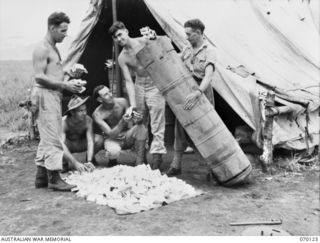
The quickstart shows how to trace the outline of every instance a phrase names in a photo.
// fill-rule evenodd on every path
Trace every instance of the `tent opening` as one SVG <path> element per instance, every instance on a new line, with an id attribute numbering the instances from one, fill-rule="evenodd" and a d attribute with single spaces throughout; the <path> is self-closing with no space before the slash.
<path id="1" fill-rule="evenodd" d="M 246 126 L 246 124 L 242 119 L 231 107 L 219 94 L 219 93 L 215 91 L 214 93 L 215 103 L 215 109 L 222 120 L 227 127 L 230 132 L 234 135 L 234 134 L 236 127 L 242 126 Z"/>
<path id="2" fill-rule="evenodd" d="M 112 59 L 114 55 L 113 50 L 113 42 L 112 38 L 108 33 L 108 29 L 113 23 L 112 0 L 105 0 L 98 21 L 92 30 L 88 38 L 85 49 L 78 62 L 84 65 L 88 69 L 88 74 L 83 75 L 83 79 L 87 80 L 86 90 L 81 96 L 91 96 L 95 87 L 101 84 L 105 85 L 112 89 L 111 83 L 115 83 L 115 68 L 112 70 L 107 68 L 105 64 L 108 59 Z M 155 19 L 146 5 L 143 0 L 116 0 L 117 19 L 125 24 L 131 37 L 140 37 L 140 28 L 147 26 L 156 31 L 157 35 L 165 35 L 164 31 Z M 228 104 L 219 94 L 215 92 L 215 96 L 216 110 L 232 134 L 237 126 L 246 124 L 233 110 Z M 165 143 L 172 146 L 174 139 L 174 128 L 175 116 L 167 104 L 166 109 L 166 122 Z M 87 110 L 90 117 L 94 110 L 99 104 L 91 98 L 87 101 Z M 70 98 L 71 94 L 67 92 L 64 93 L 63 107 L 65 111 Z M 122 83 L 122 93 L 125 98 L 127 96 L 124 83 Z M 178 50 L 176 46 L 174 47 Z"/>

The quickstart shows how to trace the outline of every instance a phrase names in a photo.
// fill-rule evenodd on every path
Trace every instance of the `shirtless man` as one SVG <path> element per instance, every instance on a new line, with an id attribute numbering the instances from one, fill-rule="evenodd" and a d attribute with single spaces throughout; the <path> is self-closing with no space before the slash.
<path id="1" fill-rule="evenodd" d="M 50 189 L 61 191 L 70 191 L 74 186 L 68 184 L 61 179 L 59 171 L 62 169 L 62 162 L 63 156 L 70 158 L 71 154 L 66 150 L 62 138 L 62 117 L 61 106 L 62 90 L 67 90 L 73 93 L 77 93 L 81 91 L 82 87 L 74 79 L 67 82 L 63 82 L 64 73 L 62 68 L 60 55 L 55 43 L 61 43 L 66 35 L 70 21 L 67 15 L 61 12 L 55 12 L 48 17 L 48 28 L 45 37 L 36 47 L 33 53 L 33 62 L 35 83 L 32 98 L 33 111 L 37 119 L 37 123 L 40 135 L 40 140 L 35 161 L 37 168 L 35 187 L 40 188 L 48 187 Z"/>
<path id="2" fill-rule="evenodd" d="M 102 131 L 104 139 L 104 146 L 106 151 L 106 155 L 109 159 L 108 167 L 117 165 L 117 160 L 122 149 L 129 149 L 134 147 L 137 155 L 136 160 L 136 165 L 146 163 L 146 147 L 145 149 L 147 134 L 147 129 L 142 123 L 143 116 L 140 113 L 135 111 L 130 108 L 128 110 L 128 101 L 124 98 L 113 98 L 112 94 L 106 86 L 100 85 L 94 89 L 93 96 L 101 105 L 97 107 L 92 116 L 94 121 Z"/>
<path id="3" fill-rule="evenodd" d="M 125 80 L 129 98 L 130 105 L 136 108 L 143 113 L 145 127 L 147 125 L 148 117 L 150 117 L 151 128 L 151 132 L 153 135 L 153 139 L 150 148 L 150 152 L 153 156 L 153 160 L 150 164 L 152 169 L 159 169 L 160 165 L 162 162 L 162 155 L 166 153 L 166 149 L 164 145 L 165 119 L 165 100 L 164 98 L 154 84 L 150 77 L 138 61 L 135 54 L 144 47 L 148 39 L 144 37 L 138 38 L 132 38 L 127 34 L 129 33 L 125 26 L 122 22 L 116 22 L 110 27 L 109 32 L 113 38 L 119 45 L 124 46 L 118 58 L 118 61 Z M 135 85 L 132 79 L 130 71 L 135 74 Z"/>
<path id="4" fill-rule="evenodd" d="M 100 137 L 96 136 L 94 138 L 93 129 L 93 123 L 91 118 L 87 114 L 86 106 L 85 102 L 87 101 L 89 97 L 83 99 L 77 95 L 73 95 L 70 100 L 68 104 L 68 109 L 65 113 L 65 115 L 62 119 L 62 132 L 63 130 L 62 138 L 66 146 L 70 153 L 87 152 L 86 162 L 84 163 L 85 167 L 84 170 L 91 171 L 95 168 L 96 162 L 94 155 L 101 149 L 103 145 L 103 141 Z M 81 163 L 73 157 L 71 161 L 64 160 L 63 167 L 64 171 L 68 171 L 69 168 L 78 170 Z"/>

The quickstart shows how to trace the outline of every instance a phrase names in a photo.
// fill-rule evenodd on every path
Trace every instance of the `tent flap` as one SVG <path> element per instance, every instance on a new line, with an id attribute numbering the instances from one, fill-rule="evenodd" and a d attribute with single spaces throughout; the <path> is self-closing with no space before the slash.
<path id="1" fill-rule="evenodd" d="M 170 38 L 181 48 L 186 44 L 183 29 L 183 23 L 187 20 L 193 18 L 200 18 L 205 24 L 205 35 L 215 47 L 218 55 L 216 76 L 211 84 L 215 89 L 227 102 L 233 109 L 250 127 L 257 130 L 259 125 L 257 118 L 257 107 L 258 92 L 268 90 L 265 86 L 255 84 L 258 79 L 272 87 L 276 87 L 291 97 L 309 102 L 307 111 L 312 121 L 308 125 L 308 129 L 312 137 L 308 142 L 308 146 L 316 146 L 319 141 L 319 130 L 317 113 L 319 109 L 319 73 L 320 69 L 319 52 L 319 32 L 310 9 L 313 6 L 305 1 L 294 0 L 290 1 L 236 1 L 232 0 L 216 1 L 200 0 L 196 2 L 189 0 L 164 0 L 160 1 L 154 0 L 144 0 L 149 9 Z M 296 112 L 301 114 L 293 121 L 287 113 L 276 117 L 273 135 L 273 143 L 279 146 L 294 149 L 306 149 L 305 133 L 306 117 L 302 112 L 306 110 L 302 107 Z M 230 67 L 246 67 L 250 75 L 240 75 L 236 72 L 232 72 Z M 280 94 L 277 99 L 279 103 L 288 105 L 289 101 L 282 100 Z"/>

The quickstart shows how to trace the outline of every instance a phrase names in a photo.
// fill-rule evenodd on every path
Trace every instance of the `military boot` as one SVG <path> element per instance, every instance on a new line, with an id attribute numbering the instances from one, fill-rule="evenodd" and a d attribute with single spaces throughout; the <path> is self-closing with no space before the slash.
<path id="1" fill-rule="evenodd" d="M 176 176 L 181 174 L 181 164 L 183 153 L 184 152 L 174 152 L 174 156 L 169 168 L 166 172 L 166 175 L 169 176 Z"/>
<path id="2" fill-rule="evenodd" d="M 48 185 L 48 179 L 47 172 L 46 168 L 41 166 L 37 166 L 37 169 L 35 183 L 35 188 L 46 188 Z"/>
<path id="3" fill-rule="evenodd" d="M 109 159 L 109 161 L 107 165 L 108 168 L 113 167 L 117 165 L 118 165 L 117 159 Z"/>
<path id="4" fill-rule="evenodd" d="M 58 191 L 71 191 L 72 188 L 76 187 L 75 185 L 71 185 L 67 183 L 63 180 L 61 179 L 59 171 L 55 171 L 47 170 L 48 178 L 48 188 L 51 189 Z"/>
<path id="5" fill-rule="evenodd" d="M 135 143 L 136 159 L 135 165 L 147 164 L 146 151 L 146 140 L 136 140 Z"/>
<path id="6" fill-rule="evenodd" d="M 69 163 L 67 161 L 63 161 L 63 164 L 61 173 L 67 173 L 69 170 Z"/>
<path id="7" fill-rule="evenodd" d="M 154 155 L 153 153 L 153 158 L 151 163 L 150 164 L 151 169 L 154 170 L 159 169 L 162 162 L 162 154 L 156 153 Z"/>

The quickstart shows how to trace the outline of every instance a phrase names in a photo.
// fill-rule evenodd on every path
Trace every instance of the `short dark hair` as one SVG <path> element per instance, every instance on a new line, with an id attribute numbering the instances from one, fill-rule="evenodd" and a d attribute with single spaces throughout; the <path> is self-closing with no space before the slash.
<path id="1" fill-rule="evenodd" d="M 117 31 L 122 29 L 126 29 L 126 27 L 123 22 L 119 21 L 115 21 L 117 22 L 114 22 L 110 28 L 109 27 L 108 33 L 113 36 Z"/>
<path id="2" fill-rule="evenodd" d="M 205 26 L 201 20 L 197 19 L 192 19 L 187 21 L 186 21 L 184 25 L 184 29 L 185 28 L 189 27 L 196 30 L 197 29 L 201 31 L 202 34 L 204 32 Z"/>
<path id="3" fill-rule="evenodd" d="M 98 97 L 100 97 L 99 93 L 98 92 L 105 87 L 107 86 L 104 85 L 99 85 L 95 87 L 93 91 L 93 97 L 95 101 Z"/>
<path id="4" fill-rule="evenodd" d="M 70 22 L 70 18 L 63 12 L 56 12 L 52 13 L 48 18 L 48 22 L 47 20 L 48 27 L 52 25 L 57 26 L 58 26 L 62 23 L 64 23 L 64 22 L 69 24 Z"/>

